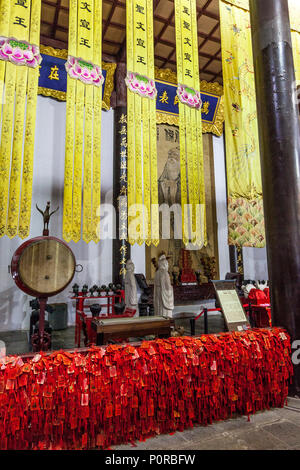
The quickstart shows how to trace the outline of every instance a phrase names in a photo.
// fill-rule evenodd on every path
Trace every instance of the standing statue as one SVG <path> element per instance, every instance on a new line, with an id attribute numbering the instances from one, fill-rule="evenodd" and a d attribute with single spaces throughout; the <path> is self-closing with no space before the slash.
<path id="1" fill-rule="evenodd" d="M 180 151 L 179 147 L 175 147 L 177 148 L 170 149 L 168 153 L 168 157 L 163 171 L 158 179 L 158 192 L 159 204 L 167 203 L 170 207 L 174 204 L 181 204 L 181 195 L 180 172 Z"/>
<path id="2" fill-rule="evenodd" d="M 48 201 L 46 206 L 45 211 L 43 211 L 36 205 L 37 210 L 42 214 L 43 218 L 44 226 L 43 235 L 47 235 L 49 232 L 49 222 L 51 217 L 54 213 L 58 211 L 59 207 L 55 210 L 50 213 L 50 201 Z"/>
<path id="3" fill-rule="evenodd" d="M 173 288 L 171 284 L 170 277 L 168 271 L 168 262 L 166 257 L 164 254 L 159 257 L 158 264 L 158 269 L 155 275 L 154 282 L 154 308 L 156 316 L 166 316 L 172 318 L 174 306 L 174 295 Z"/>
<path id="4" fill-rule="evenodd" d="M 137 314 L 138 314 L 138 307 L 137 290 L 136 281 L 134 273 L 135 268 L 134 263 L 130 260 L 128 260 L 126 264 L 125 285 L 125 300 L 126 308 L 135 309 Z"/>

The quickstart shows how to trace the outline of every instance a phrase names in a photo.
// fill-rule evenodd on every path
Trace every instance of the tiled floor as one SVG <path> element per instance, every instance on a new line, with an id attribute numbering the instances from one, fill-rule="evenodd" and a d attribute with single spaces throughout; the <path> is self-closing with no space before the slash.
<path id="1" fill-rule="evenodd" d="M 183 432 L 178 432 L 172 435 L 161 435 L 147 440 L 143 442 L 137 442 L 133 445 L 112 446 L 112 450 L 125 450 L 129 451 L 140 450 L 255 450 L 300 450 L 300 399 L 288 399 L 288 406 L 281 409 L 274 409 L 269 411 L 259 412 L 251 417 L 249 422 L 246 416 L 241 416 L 204 427 L 198 426 Z"/>

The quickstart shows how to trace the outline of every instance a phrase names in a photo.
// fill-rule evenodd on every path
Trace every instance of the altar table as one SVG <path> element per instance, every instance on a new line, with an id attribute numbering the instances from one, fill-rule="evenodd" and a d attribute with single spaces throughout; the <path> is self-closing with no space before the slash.
<path id="1" fill-rule="evenodd" d="M 144 317 L 100 319 L 99 318 L 92 321 L 92 327 L 97 335 L 96 345 L 99 346 L 106 343 L 110 339 L 117 338 L 142 337 L 148 335 L 156 335 L 160 337 L 169 337 L 171 334 L 171 327 L 174 326 L 174 319 L 158 316 L 151 316 L 149 317 Z"/>

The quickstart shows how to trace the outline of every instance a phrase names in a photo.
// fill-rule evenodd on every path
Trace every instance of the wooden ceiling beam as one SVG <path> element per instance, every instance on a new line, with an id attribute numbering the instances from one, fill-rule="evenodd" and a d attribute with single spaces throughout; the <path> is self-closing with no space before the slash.
<path id="1" fill-rule="evenodd" d="M 162 36 L 170 24 L 174 16 L 175 12 L 174 9 L 171 14 L 170 14 L 168 18 L 165 22 L 163 27 L 162 28 L 160 32 L 154 39 L 154 48 L 156 45 L 159 41 Z"/>
<path id="2" fill-rule="evenodd" d="M 197 22 L 201 16 L 203 16 L 204 13 L 205 15 L 206 10 L 208 7 L 212 2 L 212 0 L 207 0 L 206 4 L 201 8 L 197 9 Z"/>
<path id="3" fill-rule="evenodd" d="M 42 45 L 52 47 L 56 49 L 64 49 L 68 50 L 68 46 L 67 42 L 50 38 L 42 35 L 40 37 L 40 42 Z M 109 54 L 103 53 L 102 55 L 102 59 L 104 62 L 115 63 L 116 63 L 116 57 Z"/>
<path id="4" fill-rule="evenodd" d="M 52 27 L 51 35 L 53 39 L 55 38 L 55 34 L 57 26 L 59 13 L 60 11 L 61 4 L 61 0 L 58 0 L 56 6 L 54 18 L 53 22 Z"/>
<path id="5" fill-rule="evenodd" d="M 68 50 L 68 46 L 67 42 L 55 39 L 53 39 L 43 35 L 40 35 L 40 43 L 45 46 L 49 46 L 54 48 L 57 49 L 64 49 Z"/>
<path id="6" fill-rule="evenodd" d="M 204 70 L 200 68 L 199 70 L 201 75 L 202 72 L 213 76 L 222 77 L 222 75 L 221 73 L 217 73 L 207 70 L 204 71 Z M 164 60 L 166 59 L 160 56 L 156 55 L 155 54 L 155 59 L 160 60 L 162 62 L 166 61 Z M 175 65 L 176 65 L 176 61 L 175 61 L 171 59 L 169 61 L 170 64 Z M 158 67 L 161 69 L 163 69 L 163 66 Z"/>
<path id="7" fill-rule="evenodd" d="M 203 48 L 206 43 L 210 40 L 212 36 L 219 27 L 219 24 L 216 24 L 209 34 L 208 34 L 206 38 L 200 46 L 200 51 L 201 53 L 201 48 Z"/>
<path id="8" fill-rule="evenodd" d="M 117 0 L 113 0 L 110 12 L 107 19 L 105 21 L 104 19 L 104 24 L 102 36 L 104 38 L 111 21 L 111 19 L 115 11 L 116 7 Z"/>
<path id="9" fill-rule="evenodd" d="M 163 39 L 160 39 L 159 43 L 165 45 L 169 47 L 174 48 L 174 46 L 175 46 L 173 42 Z M 202 53 L 200 55 L 204 57 L 209 59 L 213 58 L 218 61 L 221 61 L 221 58 L 217 57 L 215 57 L 215 55 L 200 52 Z M 218 54 L 219 50 L 218 52 L 215 54 Z"/>
<path id="10" fill-rule="evenodd" d="M 44 4 L 48 6 L 50 6 L 54 8 L 56 8 L 56 4 L 54 4 L 51 2 L 47 0 L 42 0 L 42 5 Z M 62 5 L 60 5 L 60 9 L 65 11 L 69 12 L 69 8 Z"/>
<path id="11" fill-rule="evenodd" d="M 208 66 L 209 68 L 209 66 L 213 61 L 217 60 L 216 57 L 213 56 L 206 64 L 203 68 L 202 71 L 205 71 Z M 221 48 L 217 51 L 216 55 L 220 53 L 221 52 Z M 220 58 L 219 60 L 221 60 Z"/>

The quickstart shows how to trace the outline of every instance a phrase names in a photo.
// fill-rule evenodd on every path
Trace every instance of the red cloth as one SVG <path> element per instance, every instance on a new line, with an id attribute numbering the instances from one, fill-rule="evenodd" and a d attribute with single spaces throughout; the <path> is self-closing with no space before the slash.
<path id="1" fill-rule="evenodd" d="M 29 360 L 11 356 L 0 369 L 0 450 L 53 449 L 74 449 L 107 448 L 113 445 L 140 440 L 163 433 L 171 433 L 193 427 L 194 424 L 210 424 L 214 421 L 226 419 L 236 413 L 248 415 L 260 410 L 283 406 L 288 393 L 288 384 L 293 372 L 290 356 L 291 350 L 289 335 L 282 328 L 273 328 L 195 337 L 184 337 L 144 341 L 139 345 L 110 345 L 72 353 L 65 351 L 57 351 L 51 354 L 39 353 Z"/>
<path id="2" fill-rule="evenodd" d="M 270 290 L 269 288 L 265 288 L 263 292 L 264 292 L 268 301 L 269 304 L 270 302 Z"/>
<path id="3" fill-rule="evenodd" d="M 269 301 L 265 293 L 259 289 L 251 289 L 248 296 L 249 302 L 250 300 L 252 304 L 260 305 L 263 304 L 269 304 Z"/>

